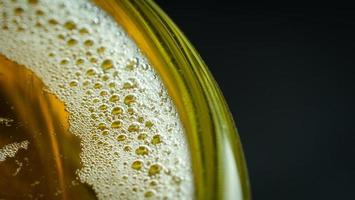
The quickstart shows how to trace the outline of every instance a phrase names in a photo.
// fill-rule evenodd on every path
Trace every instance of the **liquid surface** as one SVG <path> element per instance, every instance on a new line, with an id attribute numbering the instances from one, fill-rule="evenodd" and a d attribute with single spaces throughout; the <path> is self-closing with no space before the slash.
<path id="1" fill-rule="evenodd" d="M 44 86 L 30 90 L 22 85 L 37 86 L 41 84 L 27 82 L 16 75 L 12 79 L 4 78 L 3 82 L 9 85 L 2 90 L 5 97 L 0 103 L 12 113 L 7 116 L 0 116 L 0 156 L 6 154 L 0 164 L 11 161 L 21 163 L 21 168 L 17 176 L 9 177 L 25 185 L 18 188 L 29 187 L 28 194 L 35 195 L 39 194 L 30 188 L 31 184 L 39 185 L 43 182 L 28 183 L 18 175 L 25 172 L 26 166 L 22 163 L 36 164 L 39 172 L 44 178 L 57 177 L 52 194 L 64 199 L 66 193 L 70 194 L 71 188 L 76 188 L 90 199 L 94 193 L 98 199 L 140 199 L 144 198 L 163 199 L 191 199 L 193 195 L 193 187 L 190 158 L 184 131 L 174 106 L 158 76 L 134 43 L 120 26 L 98 8 L 84 0 L 72 1 L 29 0 L 25 1 L 8 1 L 0 0 L 0 53 L 12 61 L 1 58 L 0 66 L 7 76 L 17 63 L 27 67 L 26 75 L 30 69 L 43 82 Z M 18 94 L 34 91 L 31 101 L 16 96 L 10 86 L 16 82 L 23 88 Z M 53 105 L 38 100 L 41 92 L 58 99 L 48 102 L 57 102 Z M 32 107 L 30 111 L 43 113 L 45 121 L 41 121 L 22 106 Z M 5 197 L 6 186 L 5 179 L 0 178 L 0 197 Z M 8 124 L 20 122 L 26 123 L 17 130 L 9 130 Z M 27 152 L 35 157 L 32 161 L 25 161 Z M 6 150 L 11 143 L 15 146 L 12 151 Z M 42 147 L 48 151 L 33 149 Z M 42 196 L 32 196 L 36 198 L 46 198 Z M 67 112 L 68 124 L 65 126 Z M 62 101 L 65 106 L 59 106 Z M 46 127 L 39 131 L 41 126 Z M 26 135 L 23 130 L 30 133 Z"/>

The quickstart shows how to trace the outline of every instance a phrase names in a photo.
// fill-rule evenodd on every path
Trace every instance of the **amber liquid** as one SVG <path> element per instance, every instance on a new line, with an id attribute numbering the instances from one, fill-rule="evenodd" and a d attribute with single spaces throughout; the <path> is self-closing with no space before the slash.
<path id="1" fill-rule="evenodd" d="M 48 91 L 39 78 L 26 68 L 15 63 L 0 55 L 0 117 L 1 121 L 0 126 L 0 150 L 7 145 L 28 140 L 28 149 L 19 149 L 13 157 L 7 157 L 4 161 L 0 161 L 0 199 L 88 199 L 95 198 L 95 194 L 92 190 L 90 186 L 84 184 L 77 180 L 76 170 L 80 168 L 80 143 L 79 139 L 68 131 L 68 114 L 65 110 L 64 104 Z"/>

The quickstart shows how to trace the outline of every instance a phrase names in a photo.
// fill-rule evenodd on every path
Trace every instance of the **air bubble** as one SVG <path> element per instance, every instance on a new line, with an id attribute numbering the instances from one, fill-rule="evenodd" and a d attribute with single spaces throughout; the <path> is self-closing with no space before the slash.
<path id="1" fill-rule="evenodd" d="M 58 23 L 58 21 L 54 19 L 49 19 L 48 22 L 48 24 L 53 25 L 57 25 Z"/>
<path id="2" fill-rule="evenodd" d="M 89 47 L 93 46 L 94 42 L 91 40 L 85 40 L 84 43 L 84 45 Z"/>
<path id="3" fill-rule="evenodd" d="M 67 45 L 69 46 L 73 46 L 77 44 L 78 42 L 76 39 L 72 38 L 71 38 L 67 41 Z"/>
<path id="4" fill-rule="evenodd" d="M 151 144 L 156 145 L 160 143 L 161 143 L 161 136 L 159 135 L 155 135 L 152 137 Z"/>
<path id="5" fill-rule="evenodd" d="M 149 151 L 149 148 L 147 146 L 143 145 L 141 146 L 140 146 L 135 150 L 137 151 L 135 151 L 137 155 L 143 155 L 141 156 L 145 155 L 148 155 Z"/>
<path id="6" fill-rule="evenodd" d="M 88 29 L 86 28 L 81 28 L 79 31 L 80 34 L 84 35 L 89 33 Z"/>
<path id="7" fill-rule="evenodd" d="M 111 128 L 112 128 L 116 129 L 121 128 L 122 124 L 122 122 L 118 120 L 117 121 L 113 121 L 111 124 Z"/>
<path id="8" fill-rule="evenodd" d="M 101 130 L 103 130 L 107 129 L 106 124 L 102 122 L 98 124 L 98 128 Z"/>
<path id="9" fill-rule="evenodd" d="M 68 21 L 64 23 L 64 28 L 66 28 L 68 30 L 72 30 L 76 29 L 76 23 L 72 21 Z"/>
<path id="10" fill-rule="evenodd" d="M 136 102 L 136 97 L 133 95 L 127 95 L 124 99 L 124 103 L 129 106 Z"/>
<path id="11" fill-rule="evenodd" d="M 144 197 L 149 198 L 153 197 L 155 195 L 155 191 L 151 190 L 149 190 L 144 193 Z"/>
<path id="12" fill-rule="evenodd" d="M 123 134 L 119 135 L 116 137 L 116 140 L 121 142 L 122 141 L 126 140 L 127 136 Z"/>
<path id="13" fill-rule="evenodd" d="M 118 115 L 123 113 L 123 109 L 120 107 L 114 107 L 111 112 L 113 115 Z"/>
<path id="14" fill-rule="evenodd" d="M 139 130 L 139 125 L 137 124 L 131 124 L 130 126 L 129 124 L 128 131 L 131 132 L 138 132 Z"/>
<path id="15" fill-rule="evenodd" d="M 146 139 L 148 135 L 146 133 L 142 133 L 138 135 L 137 139 L 140 140 L 145 140 Z"/>
<path id="16" fill-rule="evenodd" d="M 109 135 L 109 131 L 108 130 L 104 130 L 104 132 L 103 130 L 101 134 L 104 136 L 105 136 Z"/>
<path id="17" fill-rule="evenodd" d="M 108 59 L 107 59 L 103 61 L 101 65 L 101 68 L 104 70 L 108 70 L 113 68 L 113 64 L 112 60 Z"/>
<path id="18" fill-rule="evenodd" d="M 94 86 L 95 89 L 99 89 L 102 88 L 102 84 L 100 83 L 95 83 Z"/>
<path id="19" fill-rule="evenodd" d="M 89 76 L 93 76 L 97 74 L 97 72 L 95 68 L 90 68 L 92 69 L 87 70 L 86 75 Z"/>
<path id="20" fill-rule="evenodd" d="M 79 65 L 77 66 L 84 64 L 85 62 L 85 60 L 81 58 L 76 60 L 76 65 Z"/>
<path id="21" fill-rule="evenodd" d="M 143 162 L 141 160 L 137 160 L 133 162 L 131 166 L 132 168 L 136 170 L 140 170 L 142 168 L 143 164 Z"/>
<path id="22" fill-rule="evenodd" d="M 99 106 L 99 109 L 103 111 L 107 110 L 107 107 L 109 107 L 105 104 L 103 104 Z"/>
<path id="23" fill-rule="evenodd" d="M 78 86 L 78 81 L 74 80 L 70 82 L 69 85 L 69 86 L 73 87 Z"/>
<path id="24" fill-rule="evenodd" d="M 157 174 L 159 174 L 162 169 L 162 166 L 159 164 L 155 164 L 151 165 L 148 172 L 149 176 L 153 176 Z"/>
<path id="25" fill-rule="evenodd" d="M 24 9 L 20 7 L 18 7 L 14 9 L 15 16 L 16 15 L 22 15 L 24 11 Z"/>
<path id="26" fill-rule="evenodd" d="M 111 96 L 109 100 L 111 102 L 115 102 L 119 101 L 119 96 L 116 94 L 115 94 Z"/>

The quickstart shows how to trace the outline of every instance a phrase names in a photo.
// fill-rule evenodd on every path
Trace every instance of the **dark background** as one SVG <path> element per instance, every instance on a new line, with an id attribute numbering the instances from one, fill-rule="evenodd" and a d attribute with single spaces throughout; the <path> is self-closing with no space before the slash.
<path id="1" fill-rule="evenodd" d="M 249 171 L 253 199 L 324 199 L 355 199 L 355 139 L 353 123 L 354 103 L 354 94 L 355 9 L 346 8 L 336 8 L 332 5 L 296 5 L 252 5 L 215 1 L 203 2 L 182 0 L 176 1 L 157 0 L 157 2 L 183 31 L 204 59 L 221 88 L 235 118 L 243 145 Z"/>

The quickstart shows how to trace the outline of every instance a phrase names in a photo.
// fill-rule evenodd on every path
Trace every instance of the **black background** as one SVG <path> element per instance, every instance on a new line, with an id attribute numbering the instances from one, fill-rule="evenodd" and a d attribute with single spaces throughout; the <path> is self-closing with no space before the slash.
<path id="1" fill-rule="evenodd" d="M 355 9 L 345 7 L 336 9 L 333 5 L 296 5 L 260 5 L 242 4 L 219 1 L 200 2 L 183 0 L 175 1 L 158 0 L 156 1 L 181 29 L 197 49 L 207 64 L 222 90 L 236 121 L 246 156 L 252 190 L 253 199 L 355 199 L 355 139 L 353 123 L 354 103 L 354 94 Z"/>

